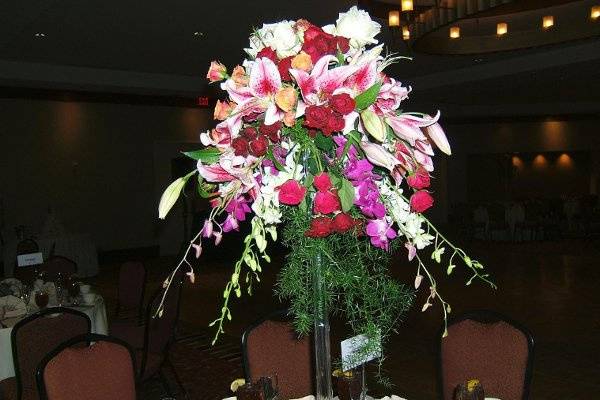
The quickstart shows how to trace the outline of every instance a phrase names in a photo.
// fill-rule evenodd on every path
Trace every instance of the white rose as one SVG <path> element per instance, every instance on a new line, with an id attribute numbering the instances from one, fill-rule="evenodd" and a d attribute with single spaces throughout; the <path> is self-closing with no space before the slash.
<path id="1" fill-rule="evenodd" d="M 348 12 L 339 14 L 339 17 L 336 22 L 335 33 L 336 35 L 345 37 L 349 39 L 351 47 L 357 50 L 368 44 L 376 44 L 379 42 L 374 38 L 380 32 L 381 28 L 380 24 L 372 20 L 370 16 L 366 11 L 360 10 L 354 5 Z"/>
<path id="2" fill-rule="evenodd" d="M 276 51 L 279 58 L 284 58 L 299 53 L 302 44 L 301 40 L 293 28 L 295 22 L 291 21 L 282 21 L 282 22 L 271 24 L 265 24 L 250 37 L 250 47 L 244 50 L 252 57 L 255 57 L 259 51 L 266 47 L 271 47 Z"/>
<path id="3" fill-rule="evenodd" d="M 280 59 L 298 54 L 302 45 L 300 38 L 294 29 L 294 22 L 290 21 L 284 21 L 277 24 L 272 31 L 273 39 L 272 37 L 271 45 L 275 50 Z"/>

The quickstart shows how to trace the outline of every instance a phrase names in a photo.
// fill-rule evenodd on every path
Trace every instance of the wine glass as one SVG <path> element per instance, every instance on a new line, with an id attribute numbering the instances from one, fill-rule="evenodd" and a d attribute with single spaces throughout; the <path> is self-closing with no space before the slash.
<path id="1" fill-rule="evenodd" d="M 41 310 L 45 309 L 48 304 L 49 300 L 49 296 L 47 292 L 43 290 L 37 290 L 35 294 L 35 302 L 39 309 Z"/>
<path id="2" fill-rule="evenodd" d="M 24 303 L 27 309 L 28 309 L 29 304 L 31 299 L 31 288 L 27 285 L 23 285 L 21 291 L 20 298 Z"/>

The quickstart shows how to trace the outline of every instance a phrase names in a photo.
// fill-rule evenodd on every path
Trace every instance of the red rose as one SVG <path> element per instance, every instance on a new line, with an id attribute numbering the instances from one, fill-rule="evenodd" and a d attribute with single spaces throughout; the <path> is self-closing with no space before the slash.
<path id="1" fill-rule="evenodd" d="M 268 145 L 268 139 L 264 136 L 261 135 L 256 139 L 250 142 L 249 146 L 250 148 L 250 153 L 256 157 L 259 157 L 265 155 L 267 151 Z"/>
<path id="2" fill-rule="evenodd" d="M 349 39 L 345 37 L 340 36 L 336 36 L 337 42 L 337 46 L 341 53 L 346 53 L 349 51 L 350 47 L 349 43 Z"/>
<path id="3" fill-rule="evenodd" d="M 305 196 L 307 189 L 303 186 L 298 183 L 298 181 L 290 179 L 283 184 L 279 188 L 279 199 L 280 203 L 287 205 L 297 205 L 301 203 Z"/>
<path id="4" fill-rule="evenodd" d="M 261 124 L 258 129 L 263 134 L 269 137 L 269 139 L 273 142 L 278 142 L 279 140 L 279 136 L 278 134 L 282 126 L 282 125 L 281 121 L 278 121 L 273 124 L 269 125 L 262 123 Z"/>
<path id="5" fill-rule="evenodd" d="M 234 150 L 235 155 L 238 156 L 242 156 L 244 157 L 248 155 L 249 149 L 249 145 L 248 141 L 244 138 L 243 137 L 239 137 L 234 139 L 233 139 L 231 143 L 231 146 Z"/>
<path id="6" fill-rule="evenodd" d="M 312 63 L 316 63 L 323 55 L 330 54 L 330 42 L 324 35 L 320 35 L 309 41 L 304 43 L 302 50 L 311 56 Z"/>
<path id="7" fill-rule="evenodd" d="M 341 233 L 347 232 L 351 229 L 356 225 L 356 221 L 349 215 L 345 213 L 338 213 L 333 219 L 332 227 L 336 232 Z"/>
<path id="8" fill-rule="evenodd" d="M 422 190 L 417 192 L 416 192 L 411 196 L 410 201 L 410 205 L 412 210 L 416 212 L 421 213 L 428 209 L 432 206 L 434 201 L 431 195 L 426 191 Z"/>
<path id="9" fill-rule="evenodd" d="M 315 217 L 311 222 L 310 228 L 304 233 L 305 236 L 310 237 L 316 238 L 321 237 L 325 237 L 332 233 L 332 219 L 325 217 Z"/>
<path id="10" fill-rule="evenodd" d="M 305 111 L 305 124 L 310 127 L 320 129 L 327 126 L 327 122 L 330 116 L 331 112 L 328 108 L 321 106 L 308 106 Z"/>
<path id="11" fill-rule="evenodd" d="M 321 28 L 316 26 L 312 24 L 310 24 L 310 26 L 305 30 L 304 35 L 304 42 L 310 41 L 321 35 L 325 33 Z"/>
<path id="12" fill-rule="evenodd" d="M 345 126 L 345 121 L 341 115 L 337 113 L 333 112 L 329 116 L 326 125 L 321 128 L 324 135 L 326 136 L 330 136 L 332 132 L 338 132 L 343 130 Z"/>
<path id="13" fill-rule="evenodd" d="M 325 192 L 317 192 L 315 196 L 314 203 L 314 213 L 328 214 L 332 213 L 341 209 L 340 200 L 336 193 L 330 191 Z"/>
<path id="14" fill-rule="evenodd" d="M 429 174 L 423 167 L 419 167 L 415 172 L 410 174 L 407 178 L 407 182 L 409 186 L 417 190 L 421 190 L 430 186 L 430 178 Z"/>
<path id="15" fill-rule="evenodd" d="M 279 61 L 278 68 L 281 79 L 285 81 L 291 81 L 291 77 L 289 71 L 290 67 L 291 69 L 292 56 L 284 58 L 283 59 Z"/>
<path id="16" fill-rule="evenodd" d="M 322 172 L 314 177 L 313 185 L 318 191 L 323 192 L 327 191 L 332 188 L 332 184 L 330 178 L 328 174 L 324 172 Z"/>
<path id="17" fill-rule="evenodd" d="M 258 52 L 256 58 L 267 58 L 274 62 L 276 65 L 277 63 L 277 56 L 275 50 L 270 47 L 266 47 L 264 48 Z"/>
<path id="18" fill-rule="evenodd" d="M 332 109 L 337 112 L 343 115 L 346 115 L 354 111 L 356 104 L 354 99 L 349 95 L 345 93 L 334 95 L 329 99 L 329 104 Z"/>
<path id="19" fill-rule="evenodd" d="M 256 128 L 252 127 L 246 127 L 248 128 L 244 128 L 241 132 L 241 136 L 242 136 L 248 140 L 250 141 L 256 139 L 258 135 Z"/>

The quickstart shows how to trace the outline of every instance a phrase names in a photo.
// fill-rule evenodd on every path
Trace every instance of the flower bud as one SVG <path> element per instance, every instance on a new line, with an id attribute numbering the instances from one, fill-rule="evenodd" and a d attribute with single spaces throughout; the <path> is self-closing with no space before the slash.
<path id="1" fill-rule="evenodd" d="M 368 133 L 380 142 L 383 142 L 385 138 L 387 130 L 386 125 L 382 119 L 372 111 L 367 109 L 361 112 L 361 119 L 364 127 Z"/>

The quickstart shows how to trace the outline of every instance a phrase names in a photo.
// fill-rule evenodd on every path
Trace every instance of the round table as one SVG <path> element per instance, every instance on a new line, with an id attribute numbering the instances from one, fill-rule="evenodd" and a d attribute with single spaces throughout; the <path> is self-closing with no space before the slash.
<path id="1" fill-rule="evenodd" d="M 25 317 L 7 319 L 2 322 L 9 327 L 0 329 L 0 380 L 15 376 L 13 360 L 11 337 L 12 327 L 21 319 Z M 108 325 L 104 300 L 101 296 L 97 295 L 95 304 L 91 305 L 67 306 L 69 308 L 83 312 L 91 319 L 91 329 L 92 333 L 104 334 L 105 336 L 108 332 Z"/>

